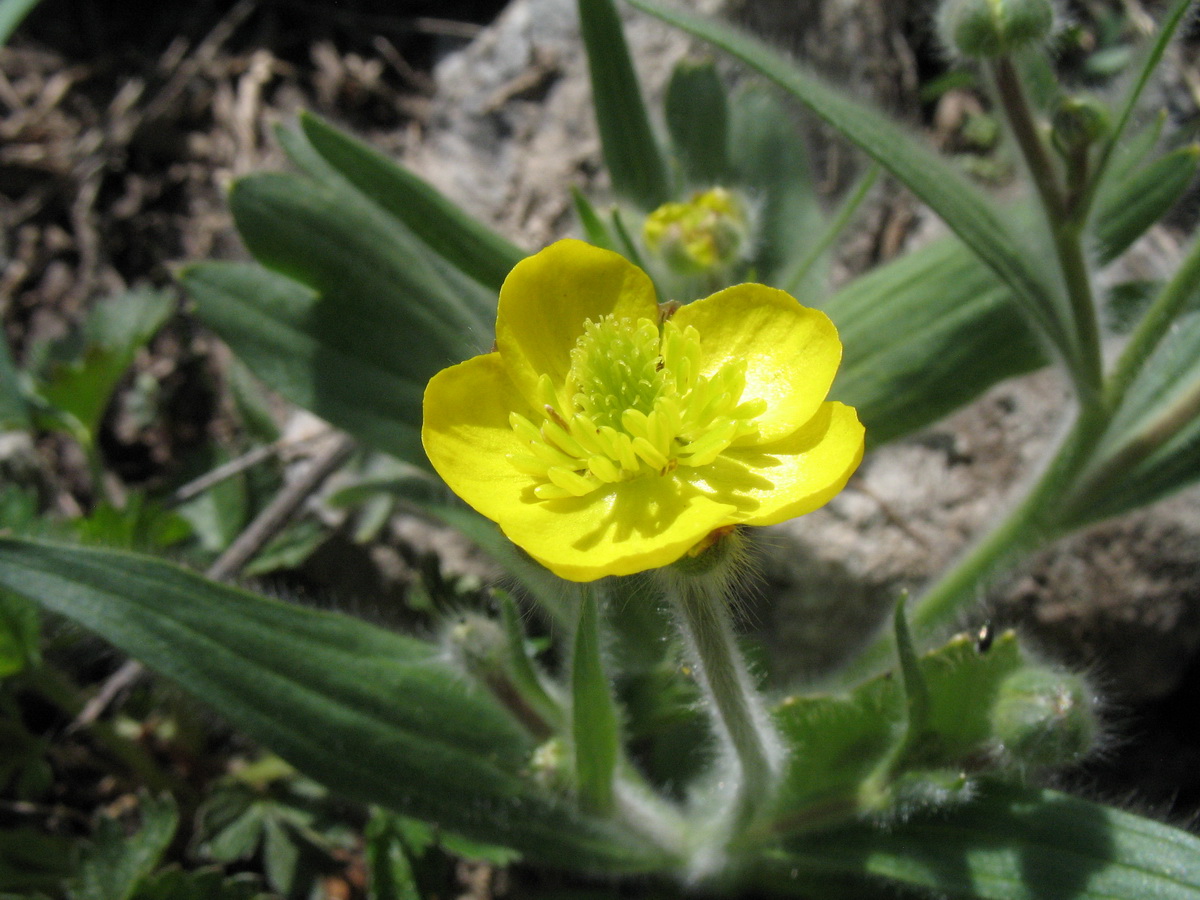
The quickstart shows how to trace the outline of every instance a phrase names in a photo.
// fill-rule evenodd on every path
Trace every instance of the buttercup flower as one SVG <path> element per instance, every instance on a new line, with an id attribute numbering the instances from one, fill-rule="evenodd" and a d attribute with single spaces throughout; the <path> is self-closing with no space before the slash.
<path id="1" fill-rule="evenodd" d="M 853 408 L 825 400 L 841 357 L 841 345 L 830 319 L 779 290 L 755 284 L 738 285 L 674 310 L 659 307 L 649 277 L 621 256 L 574 240 L 563 240 L 518 263 L 501 287 L 494 350 L 441 371 L 428 384 L 424 398 L 423 446 L 434 467 L 452 489 L 479 512 L 497 523 L 510 539 L 557 575 L 577 582 L 637 572 L 674 563 L 715 531 L 739 524 L 771 525 L 817 509 L 840 491 L 862 458 L 864 432 Z"/>

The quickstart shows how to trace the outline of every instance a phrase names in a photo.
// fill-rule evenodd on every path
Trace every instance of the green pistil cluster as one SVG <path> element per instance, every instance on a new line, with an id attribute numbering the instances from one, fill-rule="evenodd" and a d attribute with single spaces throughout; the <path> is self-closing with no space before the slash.
<path id="1" fill-rule="evenodd" d="M 699 375 L 700 336 L 694 327 L 679 328 L 669 319 L 660 327 L 650 319 L 624 320 L 609 315 L 596 322 L 589 319 L 571 354 L 571 365 L 562 395 L 547 375 L 541 376 L 538 400 L 546 416 L 539 426 L 516 412 L 510 414 L 510 426 L 529 445 L 529 452 L 508 457 L 515 467 L 539 480 L 534 495 L 543 500 L 585 496 L 598 489 L 644 475 L 666 475 L 680 466 L 707 466 L 739 438 L 758 433 L 754 420 L 766 410 L 765 400 L 740 401 L 745 387 L 745 366 L 743 362 L 727 363 L 711 376 Z"/>

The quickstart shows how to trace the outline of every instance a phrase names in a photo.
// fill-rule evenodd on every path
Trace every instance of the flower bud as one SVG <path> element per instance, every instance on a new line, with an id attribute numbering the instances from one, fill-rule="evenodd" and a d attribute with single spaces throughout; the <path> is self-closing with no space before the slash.
<path id="1" fill-rule="evenodd" d="M 1051 137 L 1054 147 L 1065 157 L 1070 158 L 1084 151 L 1107 134 L 1111 125 L 1107 108 L 1098 102 L 1089 98 L 1069 97 L 1062 100 L 1053 116 Z"/>
<path id="2" fill-rule="evenodd" d="M 990 715 L 994 735 L 1013 762 L 1035 766 L 1060 765 L 1077 761 L 1091 750 L 1097 734 L 1097 726 L 1091 697 L 1083 677 L 1040 667 L 1029 667 L 1014 672 L 1001 683 Z"/>
<path id="3" fill-rule="evenodd" d="M 665 203 L 650 214 L 643 225 L 643 239 L 650 252 L 661 256 L 670 268 L 682 275 L 708 271 L 727 265 L 736 259 L 744 247 L 747 236 L 747 218 L 743 204 L 733 193 L 723 188 L 715 188 L 694 194 L 686 203 Z"/>
<path id="4" fill-rule="evenodd" d="M 975 58 L 992 58 L 1010 53 L 1047 37 L 1053 25 L 1054 13 L 1050 0 L 944 0 L 938 12 L 938 25 L 943 41 L 951 48 L 964 56 Z"/>

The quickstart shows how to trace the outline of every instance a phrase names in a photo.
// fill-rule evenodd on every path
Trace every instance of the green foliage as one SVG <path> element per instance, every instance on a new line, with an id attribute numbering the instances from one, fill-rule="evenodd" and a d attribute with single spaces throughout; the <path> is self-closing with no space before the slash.
<path id="1" fill-rule="evenodd" d="M 169 797 L 155 798 L 143 797 L 139 803 L 140 825 L 130 836 L 121 823 L 108 817 L 100 819 L 90 845 L 84 852 L 76 884 L 70 892 L 70 900 L 130 900 L 136 896 L 139 883 L 154 870 L 174 835 L 178 820 L 176 805 Z"/>

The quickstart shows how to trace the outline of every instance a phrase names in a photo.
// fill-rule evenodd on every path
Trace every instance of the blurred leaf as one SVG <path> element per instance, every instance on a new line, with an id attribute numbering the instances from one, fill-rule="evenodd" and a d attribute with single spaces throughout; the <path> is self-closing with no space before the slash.
<path id="1" fill-rule="evenodd" d="M 368 868 L 368 900 L 421 900 L 411 865 L 400 833 L 395 826 L 395 815 L 384 811 L 374 811 L 365 831 L 366 853 Z"/>
<path id="2" fill-rule="evenodd" d="M 132 900 L 266 900 L 267 895 L 261 891 L 257 880 L 253 875 L 243 874 L 226 878 L 219 869 L 203 869 L 192 871 L 184 871 L 178 868 L 169 868 L 145 878 Z"/>
<path id="3" fill-rule="evenodd" d="M 37 4 L 40 0 L 0 0 L 0 46 L 6 44 L 9 38 L 24 19 Z"/>
<path id="4" fill-rule="evenodd" d="M 652 0 L 629 0 L 633 6 L 714 44 L 784 88 L 875 160 L 935 211 L 971 250 L 1009 286 L 1023 311 L 1070 361 L 1076 352 L 1067 323 L 1072 319 L 1037 241 L 1031 240 L 953 166 L 913 139 L 907 131 L 874 109 L 846 97 L 786 59 L 760 41 L 698 15 L 672 10 Z M 736 125 L 731 133 L 740 134 Z"/>
<path id="5" fill-rule="evenodd" d="M 168 795 L 156 799 L 143 796 L 139 805 L 141 819 L 140 828 L 129 836 L 119 822 L 107 817 L 102 818 L 81 864 L 77 887 L 70 891 L 71 900 L 124 900 L 133 896 L 139 882 L 156 867 L 174 835 L 179 817 L 174 802 Z"/>
<path id="6" fill-rule="evenodd" d="M 57 892 L 62 883 L 74 874 L 78 863 L 78 844 L 60 835 L 52 835 L 30 828 L 11 828 L 0 830 L 0 891 L 21 892 L 21 896 L 40 890 Z"/>
<path id="7" fill-rule="evenodd" d="M 588 59 L 592 90 L 592 99 L 605 164 L 608 170 L 614 193 L 645 211 L 650 211 L 670 199 L 670 184 L 667 169 L 651 125 L 625 39 L 620 18 L 612 0 L 578 0 L 581 33 Z"/>
<path id="8" fill-rule="evenodd" d="M 174 293 L 141 287 L 101 301 L 91 310 L 76 341 L 63 341 L 55 350 L 39 391 L 42 397 L 56 409 L 69 415 L 81 425 L 90 441 L 94 441 L 103 415 L 118 383 L 134 360 L 136 354 L 160 328 L 173 311 L 175 302 Z"/>
<path id="9" fill-rule="evenodd" d="M 257 578 L 272 572 L 299 568 L 328 538 L 331 532 L 317 520 L 303 519 L 290 525 L 272 539 L 242 570 L 244 576 Z"/>
<path id="10" fill-rule="evenodd" d="M 876 446 L 929 424 L 971 400 L 998 381 L 1039 368 L 1046 363 L 1045 354 L 1012 304 L 1011 295 L 1001 281 L 957 241 L 948 238 L 903 256 L 856 279 L 834 294 L 823 306 L 839 330 L 845 353 L 831 396 L 857 407 L 871 445 Z"/>
<path id="11" fill-rule="evenodd" d="M 1110 182 L 1105 191 L 1098 199 L 1098 209 L 1092 220 L 1096 241 L 1096 252 L 1102 264 L 1111 262 L 1167 213 L 1180 199 L 1193 182 L 1200 163 L 1200 146 L 1193 145 L 1172 151 L 1131 173 L 1119 182 Z"/>
<path id="12" fill-rule="evenodd" d="M 617 251 L 616 242 L 594 207 L 584 194 L 576 188 L 572 187 L 573 205 L 587 241 L 595 246 L 610 250 Z"/>
<path id="13" fill-rule="evenodd" d="M 230 363 L 227 374 L 229 390 L 243 424 L 249 437 L 264 443 L 274 442 L 281 437 L 281 430 L 274 417 L 266 391 L 250 370 L 240 359 L 234 358 Z"/>
<path id="14" fill-rule="evenodd" d="M 753 84 L 744 88 L 735 96 L 731 108 L 728 151 L 731 169 L 740 184 L 744 185 L 756 210 L 757 230 L 754 256 L 751 264 L 758 278 L 770 284 L 784 285 L 799 262 L 807 257 L 819 236 L 824 232 L 824 219 L 818 202 L 806 147 L 793 116 L 768 85 Z"/>
<path id="15" fill-rule="evenodd" d="M 883 830 L 863 824 L 798 839 L 760 859 L 752 874 L 763 887 L 782 893 L 800 893 L 811 880 L 835 879 L 841 890 L 824 890 L 821 897 L 860 897 L 884 884 L 914 888 L 937 896 L 983 900 L 1196 900 L 1200 895 L 1200 839 L 1185 832 L 1137 816 L 1052 791 L 988 783 L 975 800 L 951 809 L 914 815 Z"/>
<path id="16" fill-rule="evenodd" d="M 533 742 L 482 690 L 472 687 L 437 646 L 397 635 L 342 615 L 302 608 L 217 584 L 163 562 L 137 556 L 0 538 L 0 583 L 90 629 L 212 704 L 240 729 L 296 766 L 351 799 L 382 804 L 488 842 L 502 842 L 545 864 L 629 872 L 659 868 L 672 862 L 664 851 L 642 837 L 580 814 L 562 798 L 549 795 L 522 774 Z"/>
<path id="17" fill-rule="evenodd" d="M 712 60 L 697 61 L 685 59 L 676 64 L 667 87 L 665 102 L 666 119 L 675 152 L 688 183 L 699 188 L 727 184 L 728 103 L 725 90 Z"/>
<path id="18" fill-rule="evenodd" d="M 71 527 L 78 539 L 86 543 L 93 543 L 115 548 L 143 550 L 163 550 L 187 539 L 192 533 L 187 521 L 175 511 L 167 509 L 139 492 L 130 492 L 123 507 L 119 508 L 107 502 L 100 502 L 87 516 L 71 521 Z"/>
<path id="19" fill-rule="evenodd" d="M 513 266 L 528 254 L 463 211 L 420 178 L 311 113 L 304 113 L 299 120 L 304 134 L 324 160 L 374 203 L 408 227 L 417 237 L 453 266 L 475 279 L 493 293 L 497 292 Z"/>
<path id="20" fill-rule="evenodd" d="M 9 592 L 0 590 L 0 680 L 19 672 L 30 664 L 37 665 L 40 659 L 40 618 L 37 608 L 29 600 Z"/>
<path id="21" fill-rule="evenodd" d="M 1193 308 L 1200 294 L 1198 290 L 1191 311 L 1175 321 L 1162 343 L 1146 363 L 1139 377 L 1134 381 L 1083 475 L 1073 500 L 1064 511 L 1064 525 L 1073 528 L 1146 505 L 1200 479 L 1200 310 Z"/>
<path id="22" fill-rule="evenodd" d="M 0 330 L 0 432 L 10 429 L 28 429 L 31 425 L 29 411 L 21 388 L 19 375 L 12 358 L 8 341 L 4 334 Z"/>

